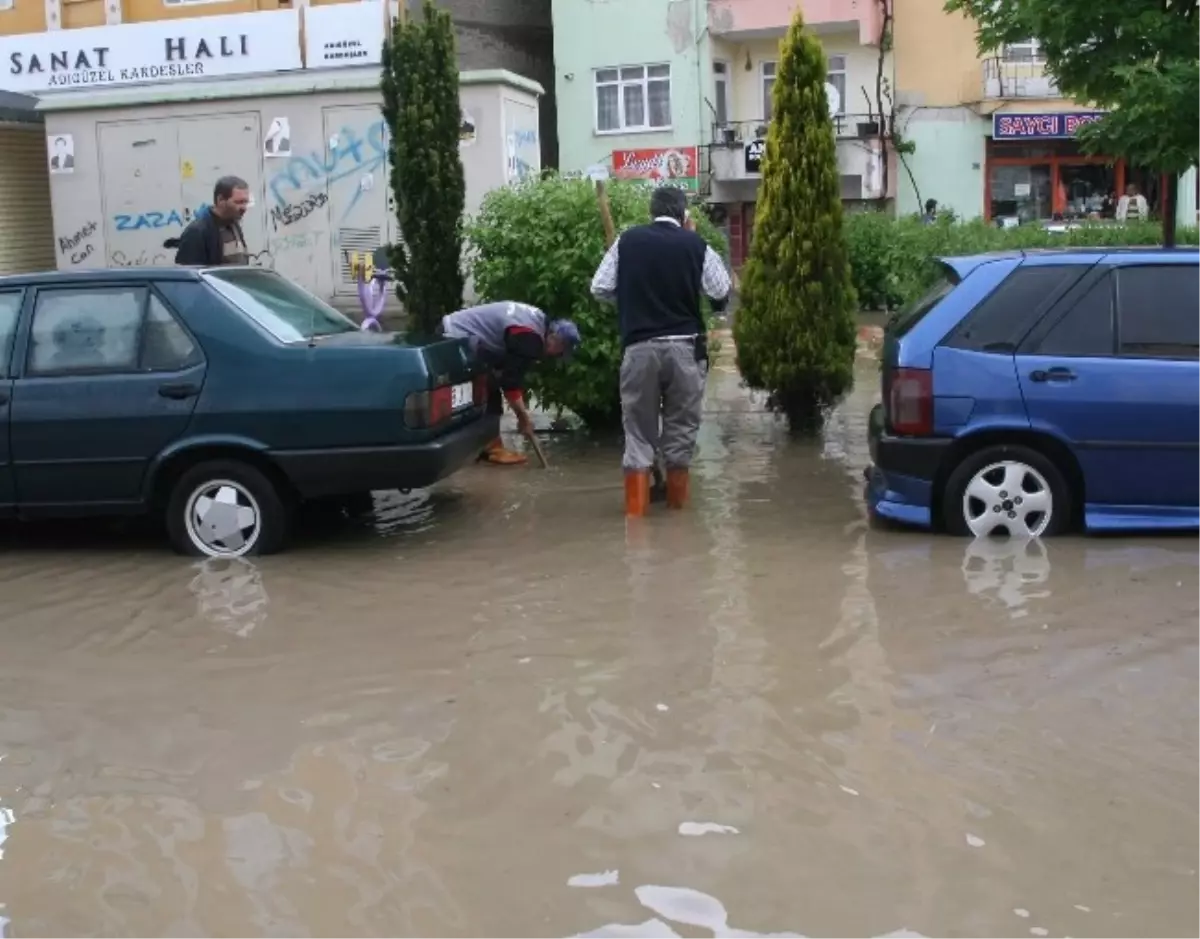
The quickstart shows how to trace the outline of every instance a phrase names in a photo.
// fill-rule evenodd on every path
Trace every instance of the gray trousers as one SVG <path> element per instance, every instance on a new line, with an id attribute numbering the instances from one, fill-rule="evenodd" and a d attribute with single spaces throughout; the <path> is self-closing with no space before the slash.
<path id="1" fill-rule="evenodd" d="M 655 463 L 656 451 L 660 451 L 668 469 L 687 469 L 690 465 L 700 424 L 708 363 L 696 361 L 694 343 L 689 340 L 665 339 L 638 343 L 625 349 L 620 372 L 620 387 L 625 444 L 623 465 L 626 470 L 650 470 Z"/>

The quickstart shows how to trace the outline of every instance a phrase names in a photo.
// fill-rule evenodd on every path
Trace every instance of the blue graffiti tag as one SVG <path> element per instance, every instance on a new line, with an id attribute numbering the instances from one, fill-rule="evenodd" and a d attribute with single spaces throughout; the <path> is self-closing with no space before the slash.
<path id="1" fill-rule="evenodd" d="M 204 203 L 194 211 L 186 208 L 181 212 L 175 209 L 157 210 L 134 214 L 113 214 L 114 228 L 115 232 L 127 232 L 145 229 L 161 229 L 173 227 L 184 227 L 198 214 L 208 207 L 208 203 Z"/>
<path id="2" fill-rule="evenodd" d="M 277 209 L 282 209 L 313 188 L 327 188 L 352 176 L 374 172 L 385 164 L 387 157 L 387 133 L 384 121 L 378 121 L 368 128 L 364 140 L 353 128 L 343 127 L 337 138 L 337 144 L 326 155 L 313 151 L 307 156 L 293 156 L 282 169 L 270 177 L 269 188 Z M 363 187 L 355 187 L 355 191 L 344 213 L 344 218 L 351 213 L 364 192 Z"/>

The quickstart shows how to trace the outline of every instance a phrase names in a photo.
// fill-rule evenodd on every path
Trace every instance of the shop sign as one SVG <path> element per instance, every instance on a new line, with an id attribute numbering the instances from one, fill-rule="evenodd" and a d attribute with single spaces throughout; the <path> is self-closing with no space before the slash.
<path id="1" fill-rule="evenodd" d="M 744 153 L 745 172 L 751 174 L 761 174 L 761 162 L 765 155 L 766 143 L 765 138 L 757 138 L 745 144 Z"/>
<path id="2" fill-rule="evenodd" d="M 1031 113 L 1009 113 L 993 115 L 993 140 L 1020 140 L 1066 138 L 1074 137 L 1078 129 L 1103 117 L 1105 112 L 1091 111 L 1085 112 Z"/>
<path id="3" fill-rule="evenodd" d="M 170 83 L 186 80 L 301 69 L 298 11 L 292 9 L 64 30 L 0 37 L 0 90 L 30 93 L 142 83 Z"/>
<path id="4" fill-rule="evenodd" d="M 698 147 L 693 146 L 677 148 L 622 150 L 612 151 L 613 175 L 618 179 L 643 180 L 654 185 L 670 185 L 694 191 L 698 189 Z"/>
<path id="5" fill-rule="evenodd" d="M 364 2 L 309 6 L 305 9 L 305 63 L 308 68 L 326 68 L 380 64 L 384 37 L 384 5 L 376 0 L 364 0 Z"/>

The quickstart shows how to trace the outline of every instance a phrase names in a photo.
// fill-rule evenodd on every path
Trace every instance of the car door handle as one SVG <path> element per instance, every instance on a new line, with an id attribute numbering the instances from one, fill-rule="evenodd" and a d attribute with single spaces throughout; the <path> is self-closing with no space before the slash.
<path id="1" fill-rule="evenodd" d="M 158 393 L 161 397 L 177 400 L 184 400 L 196 396 L 200 389 L 198 385 L 191 383 L 170 383 L 159 386 Z"/>
<path id="2" fill-rule="evenodd" d="M 1035 382 L 1068 382 L 1076 380 L 1077 376 L 1074 372 L 1067 368 L 1061 367 L 1056 367 L 1046 370 L 1036 370 L 1030 373 L 1030 379 Z"/>

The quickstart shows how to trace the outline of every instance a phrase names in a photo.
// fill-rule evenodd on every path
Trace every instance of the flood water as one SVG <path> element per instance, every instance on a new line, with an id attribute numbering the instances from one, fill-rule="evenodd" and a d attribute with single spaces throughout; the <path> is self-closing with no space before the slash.
<path id="1" fill-rule="evenodd" d="M 859 494 L 875 367 L 863 362 L 861 390 L 836 412 L 823 443 L 796 443 L 741 390 L 732 371 L 714 371 L 689 510 L 625 525 L 618 455 L 612 446 L 555 438 L 550 469 L 474 467 L 430 493 L 379 495 L 377 518 L 308 535 L 291 553 L 258 561 L 189 563 L 143 535 L 22 530 L 4 547 L 0 583 L 0 920 L 6 935 L 706 936 L 796 935 L 1197 936 L 1197 555 L 1195 539 L 1067 539 L 1041 544 L 981 544 L 867 527 Z"/>

